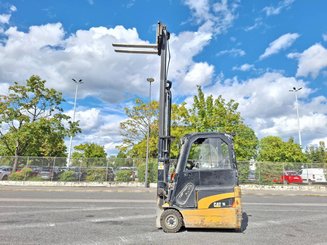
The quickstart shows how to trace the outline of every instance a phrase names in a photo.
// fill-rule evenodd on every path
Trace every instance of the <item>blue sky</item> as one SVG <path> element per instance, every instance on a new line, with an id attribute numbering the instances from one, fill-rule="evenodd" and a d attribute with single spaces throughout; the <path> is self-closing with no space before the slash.
<path id="1" fill-rule="evenodd" d="M 166 24 L 171 34 L 170 44 L 172 57 L 169 74 L 169 79 L 173 81 L 174 103 L 192 102 L 192 97 L 196 92 L 196 85 L 201 85 L 206 94 L 221 95 L 227 99 L 234 99 L 240 103 L 239 109 L 246 123 L 254 129 L 259 138 L 269 135 L 279 136 L 286 140 L 292 136 L 298 142 L 298 131 L 294 95 L 288 91 L 294 87 L 303 89 L 298 92 L 301 130 L 303 145 L 316 144 L 322 140 L 327 143 L 327 19 L 326 12 L 327 2 L 323 0 L 311 2 L 296 0 L 270 1 L 212 1 L 189 0 L 165 1 L 135 0 L 123 1 L 87 0 L 42 0 L 0 0 L 0 93 L 7 93 L 9 85 L 14 81 L 22 82 L 33 74 L 37 74 L 48 81 L 48 85 L 62 91 L 67 101 L 65 108 L 67 114 L 72 115 L 73 98 L 75 86 L 71 79 L 82 79 L 85 83 L 79 87 L 77 112 L 76 117 L 80 121 L 83 133 L 74 138 L 73 145 L 86 142 L 93 142 L 104 145 L 109 154 L 116 154 L 115 147 L 120 144 L 119 123 L 126 118 L 122 108 L 133 105 L 133 98 L 139 97 L 147 99 L 148 91 L 147 77 L 154 77 L 156 81 L 153 85 L 154 98 L 158 99 L 159 56 L 131 55 L 114 53 L 110 43 L 117 42 L 144 43 L 154 43 L 156 24 L 159 20 Z"/>

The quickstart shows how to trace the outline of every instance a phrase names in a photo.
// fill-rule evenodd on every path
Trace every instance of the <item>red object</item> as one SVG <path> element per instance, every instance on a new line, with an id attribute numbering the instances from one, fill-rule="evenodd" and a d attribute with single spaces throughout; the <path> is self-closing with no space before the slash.
<path id="1" fill-rule="evenodd" d="M 278 179 L 274 179 L 273 182 L 278 183 L 282 183 L 289 184 L 293 183 L 302 184 L 303 182 L 303 181 L 300 175 L 295 171 L 285 171 L 283 175 Z"/>

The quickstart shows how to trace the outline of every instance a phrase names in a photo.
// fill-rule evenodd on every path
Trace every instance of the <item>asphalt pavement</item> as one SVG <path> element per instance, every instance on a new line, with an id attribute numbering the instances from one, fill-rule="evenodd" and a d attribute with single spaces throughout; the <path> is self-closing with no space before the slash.
<path id="1" fill-rule="evenodd" d="M 155 228 L 155 188 L 135 188 L 79 188 L 73 187 L 65 188 L 0 186 L 0 244 L 166 244 L 277 244 L 327 244 L 327 197 L 326 193 L 286 191 L 259 191 L 243 190 L 243 211 L 247 222 L 245 231 L 241 233 L 228 230 L 217 230 L 185 229 L 176 234 L 166 234 L 162 230 Z"/>

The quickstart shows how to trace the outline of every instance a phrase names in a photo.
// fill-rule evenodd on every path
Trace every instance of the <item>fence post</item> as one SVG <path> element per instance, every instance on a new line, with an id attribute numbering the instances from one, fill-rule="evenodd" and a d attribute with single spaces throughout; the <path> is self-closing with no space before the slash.
<path id="1" fill-rule="evenodd" d="M 51 181 L 52 183 L 55 173 L 55 161 L 56 157 L 54 157 L 53 159 L 52 172 L 51 177 Z"/>
<path id="2" fill-rule="evenodd" d="M 108 181 L 108 173 L 109 169 L 108 171 L 109 163 L 109 162 L 107 158 L 106 159 L 107 164 L 106 167 L 106 177 L 105 181 Z"/>
<path id="3" fill-rule="evenodd" d="M 259 172 L 258 170 L 259 177 L 258 175 L 259 179 L 259 185 L 261 185 L 261 163 L 259 160 L 258 164 L 259 162 L 258 166 L 259 164 Z"/>

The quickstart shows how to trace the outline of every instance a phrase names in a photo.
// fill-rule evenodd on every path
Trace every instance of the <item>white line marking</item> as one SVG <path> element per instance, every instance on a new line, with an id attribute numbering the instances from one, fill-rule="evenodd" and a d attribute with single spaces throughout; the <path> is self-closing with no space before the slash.
<path id="1" fill-rule="evenodd" d="M 117 210 L 130 209 L 135 209 L 135 207 L 100 207 L 98 208 L 76 208 L 56 209 L 50 210 L 52 209 L 42 210 L 29 211 L 13 212 L 8 212 L 0 213 L 0 216 L 23 215 L 24 214 L 33 214 L 52 213 L 65 213 L 90 211 L 99 211 L 114 210 L 119 209 Z M 155 209 L 155 207 L 137 207 L 137 209 L 144 209 L 148 210 L 151 209 Z"/>
<path id="2" fill-rule="evenodd" d="M 152 215 L 143 215 L 127 216 L 121 216 L 113 218 L 107 218 L 95 219 L 89 220 L 93 223 L 99 223 L 115 221 L 123 221 L 130 220 L 141 219 L 152 218 L 157 217 L 154 214 Z"/>
<path id="3" fill-rule="evenodd" d="M 247 205 L 251 205 L 268 206 L 294 206 L 292 207 L 299 206 L 316 207 L 327 207 L 327 203 L 249 203 L 245 202 L 242 204 Z"/>
<path id="4" fill-rule="evenodd" d="M 55 199 L 35 198 L 0 198 L 0 202 L 41 202 L 52 203 L 50 202 L 56 203 L 60 202 L 71 203 L 156 203 L 156 199 L 151 200 L 147 200 L 123 199 Z"/>

